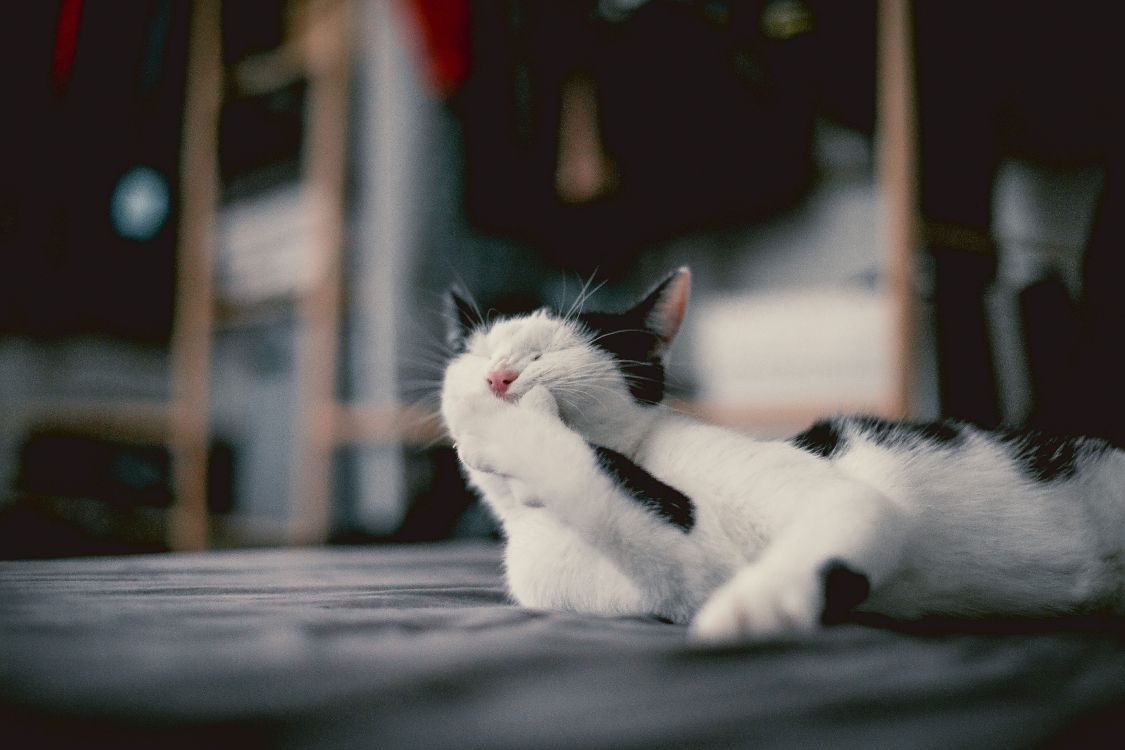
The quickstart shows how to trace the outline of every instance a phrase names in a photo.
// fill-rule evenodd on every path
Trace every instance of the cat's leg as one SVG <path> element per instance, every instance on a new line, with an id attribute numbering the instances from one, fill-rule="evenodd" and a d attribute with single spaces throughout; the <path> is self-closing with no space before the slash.
<path id="1" fill-rule="evenodd" d="M 533 389 L 518 406 L 497 400 L 480 411 L 457 440 L 460 459 L 477 470 L 508 478 L 526 505 L 539 506 L 579 533 L 585 541 L 611 560 L 650 595 L 653 602 L 666 603 L 683 600 L 682 592 L 704 584 L 690 580 L 704 570 L 701 551 L 689 535 L 694 521 L 691 501 L 673 488 L 665 486 L 623 455 L 589 445 L 582 437 L 568 428 L 551 407 L 554 401 L 544 389 Z M 685 604 L 673 612 L 665 605 L 659 614 L 685 620 L 690 613 Z"/>
<path id="2" fill-rule="evenodd" d="M 524 482 L 512 476 L 499 473 L 489 460 L 474 432 L 469 432 L 466 443 L 465 437 L 455 443 L 455 448 L 462 463 L 467 469 L 470 479 L 487 497 L 494 496 L 498 501 L 496 510 L 503 518 L 512 515 L 521 507 L 542 507 L 540 503 Z M 549 416 L 558 418 L 558 405 L 544 387 L 531 389 L 520 402 L 520 407 Z M 489 405 L 504 411 L 505 406 L 493 399 L 477 407 L 478 420 L 480 414 L 489 411 Z"/>
<path id="3" fill-rule="evenodd" d="M 522 484 L 507 477 L 481 471 L 466 465 L 466 472 L 470 484 L 477 489 L 478 493 L 502 525 L 506 527 L 521 516 L 530 507 L 535 507 L 532 503 L 527 502 L 526 491 Z"/>
<path id="4" fill-rule="evenodd" d="M 880 492 L 860 482 L 839 477 L 821 487 L 815 495 L 790 500 L 797 509 L 775 535 L 762 555 L 717 589 L 692 620 L 690 638 L 699 643 L 724 643 L 807 634 L 842 617 L 897 570 L 909 522 L 904 513 Z"/>
<path id="5" fill-rule="evenodd" d="M 474 459 L 472 449 L 474 440 L 468 426 L 474 424 L 479 415 L 494 409 L 498 401 L 490 393 L 482 399 L 462 399 L 447 407 L 444 413 L 446 425 L 469 482 L 478 492 L 497 518 L 506 526 L 526 508 L 535 504 L 522 482 L 496 472 L 482 460 Z M 470 434 L 468 445 L 464 442 L 466 433 Z M 547 410 L 548 406 L 539 406 L 539 410 Z"/>

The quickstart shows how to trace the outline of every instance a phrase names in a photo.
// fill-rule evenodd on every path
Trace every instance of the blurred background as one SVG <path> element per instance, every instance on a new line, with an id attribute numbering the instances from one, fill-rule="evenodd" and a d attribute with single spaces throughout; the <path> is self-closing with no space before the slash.
<path id="1" fill-rule="evenodd" d="M 506 312 L 571 303 L 583 288 L 597 288 L 589 307 L 621 308 L 680 264 L 691 265 L 696 283 L 688 322 L 671 352 L 670 387 L 675 407 L 771 438 L 795 433 L 821 415 L 856 411 L 921 420 L 939 418 L 1123 439 L 1123 331 L 1120 61 L 1111 10 L 1098 3 L 775 0 L 592 0 L 546 3 L 524 0 L 153 0 L 112 3 L 54 0 L 0 8 L 6 99 L 0 177 L 0 557 L 16 558 L 261 545 L 394 542 L 495 535 L 495 526 L 464 486 L 434 411 L 443 362 L 443 294 L 454 282 L 471 291 L 484 309 Z"/>

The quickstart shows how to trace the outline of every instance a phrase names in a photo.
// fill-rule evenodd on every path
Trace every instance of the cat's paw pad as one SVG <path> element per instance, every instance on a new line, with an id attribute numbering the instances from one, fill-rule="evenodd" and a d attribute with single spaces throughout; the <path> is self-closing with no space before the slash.
<path id="1" fill-rule="evenodd" d="M 755 569 L 749 569 L 742 572 L 715 592 L 693 619 L 688 635 L 692 642 L 703 645 L 722 645 L 742 642 L 796 638 L 811 634 L 819 628 L 822 607 L 820 587 L 814 576 L 771 576 Z"/>

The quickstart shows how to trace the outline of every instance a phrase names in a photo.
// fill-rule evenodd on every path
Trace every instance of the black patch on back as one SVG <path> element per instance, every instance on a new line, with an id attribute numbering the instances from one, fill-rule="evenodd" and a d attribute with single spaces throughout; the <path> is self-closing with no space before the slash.
<path id="1" fill-rule="evenodd" d="M 641 505 L 686 533 L 692 529 L 695 522 L 694 505 L 688 497 L 674 488 L 662 482 L 620 453 L 601 446 L 593 446 L 598 462 L 604 471 Z"/>
<path id="2" fill-rule="evenodd" d="M 790 439 L 790 443 L 796 447 L 814 454 L 822 458 L 831 458 L 846 447 L 846 440 L 833 420 L 822 420 L 815 423 L 803 432 Z"/>
<path id="3" fill-rule="evenodd" d="M 850 568 L 839 560 L 830 560 L 820 571 L 824 601 L 821 617 L 821 625 L 832 625 L 847 621 L 852 610 L 866 599 L 870 593 L 870 583 L 867 576 Z"/>
<path id="4" fill-rule="evenodd" d="M 951 446 L 959 444 L 963 439 L 962 424 L 947 420 L 943 421 L 922 423 L 891 420 L 872 416 L 848 417 L 848 423 L 853 424 L 876 444 L 891 446 L 914 443 L 929 443 L 936 446 Z"/>
<path id="5" fill-rule="evenodd" d="M 1097 438 L 1059 436 L 1033 431 L 998 430 L 994 434 L 1002 445 L 1006 447 L 1013 459 L 1026 476 L 1035 481 L 1047 483 L 1075 476 L 1079 460 L 1089 457 L 1095 457 L 1111 450 L 1110 444 Z"/>
<path id="6" fill-rule="evenodd" d="M 625 377 L 632 397 L 640 404 L 651 405 L 659 403 L 663 400 L 665 392 L 665 371 L 663 363 L 657 352 L 660 344 L 657 334 L 646 327 L 643 319 L 636 315 L 603 313 L 583 313 L 576 317 L 593 335 L 593 345 L 610 354 L 617 362 L 618 367 Z"/>
<path id="7" fill-rule="evenodd" d="M 823 458 L 831 458 L 843 452 L 847 445 L 846 429 L 853 428 L 874 444 L 890 447 L 912 447 L 923 443 L 941 447 L 959 445 L 964 439 L 962 424 L 952 421 L 921 423 L 891 420 L 872 416 L 848 416 L 819 421 L 790 440 L 793 445 Z"/>
<path id="8" fill-rule="evenodd" d="M 824 458 L 836 457 L 845 449 L 847 441 L 846 430 L 851 427 L 875 444 L 895 448 L 909 448 L 924 444 L 940 447 L 953 447 L 963 443 L 968 432 L 975 431 L 970 426 L 951 420 L 922 423 L 898 421 L 871 416 L 849 416 L 819 421 L 790 440 L 794 446 Z M 1114 449 L 1111 444 L 1098 438 L 1053 435 L 1037 431 L 1000 430 L 976 431 L 991 437 L 1007 450 L 1021 471 L 1032 480 L 1045 483 L 1074 477 L 1081 460 L 1096 457 Z"/>

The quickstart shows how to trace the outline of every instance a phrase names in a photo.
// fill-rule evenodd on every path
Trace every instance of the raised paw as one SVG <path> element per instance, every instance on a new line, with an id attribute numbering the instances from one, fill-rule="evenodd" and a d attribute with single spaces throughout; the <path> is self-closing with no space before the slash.
<path id="1" fill-rule="evenodd" d="M 554 408 L 554 398 L 546 391 L 536 396 L 533 388 L 524 398 L 532 396 L 531 408 L 526 408 L 522 401 L 519 405 L 506 403 L 492 411 L 478 415 L 471 425 L 461 430 L 455 436 L 458 456 L 466 466 L 480 472 L 523 481 L 541 490 L 544 482 L 554 482 L 558 473 L 554 467 L 559 463 L 588 451 L 585 441 L 566 427 L 553 412 L 549 416 L 537 410 Z"/>
<path id="2" fill-rule="evenodd" d="M 822 604 L 821 584 L 816 576 L 795 574 L 776 576 L 752 567 L 744 570 L 717 590 L 694 617 L 689 630 L 689 640 L 700 645 L 722 645 L 753 641 L 799 638 L 813 633 L 820 627 Z"/>
<path id="3" fill-rule="evenodd" d="M 527 484 L 521 481 L 513 479 L 509 480 L 508 487 L 512 497 L 516 503 L 529 508 L 541 508 L 545 505 L 538 496 L 531 489 Z"/>
<path id="4" fill-rule="evenodd" d="M 455 444 L 455 449 L 459 459 L 463 464 L 471 469 L 487 474 L 507 477 L 502 456 L 496 447 L 478 438 L 474 435 L 467 435 Z"/>
<path id="5" fill-rule="evenodd" d="M 553 417 L 557 417 L 559 412 L 557 401 L 547 388 L 541 385 L 537 385 L 529 390 L 519 401 L 520 407 L 538 413 Z"/>

